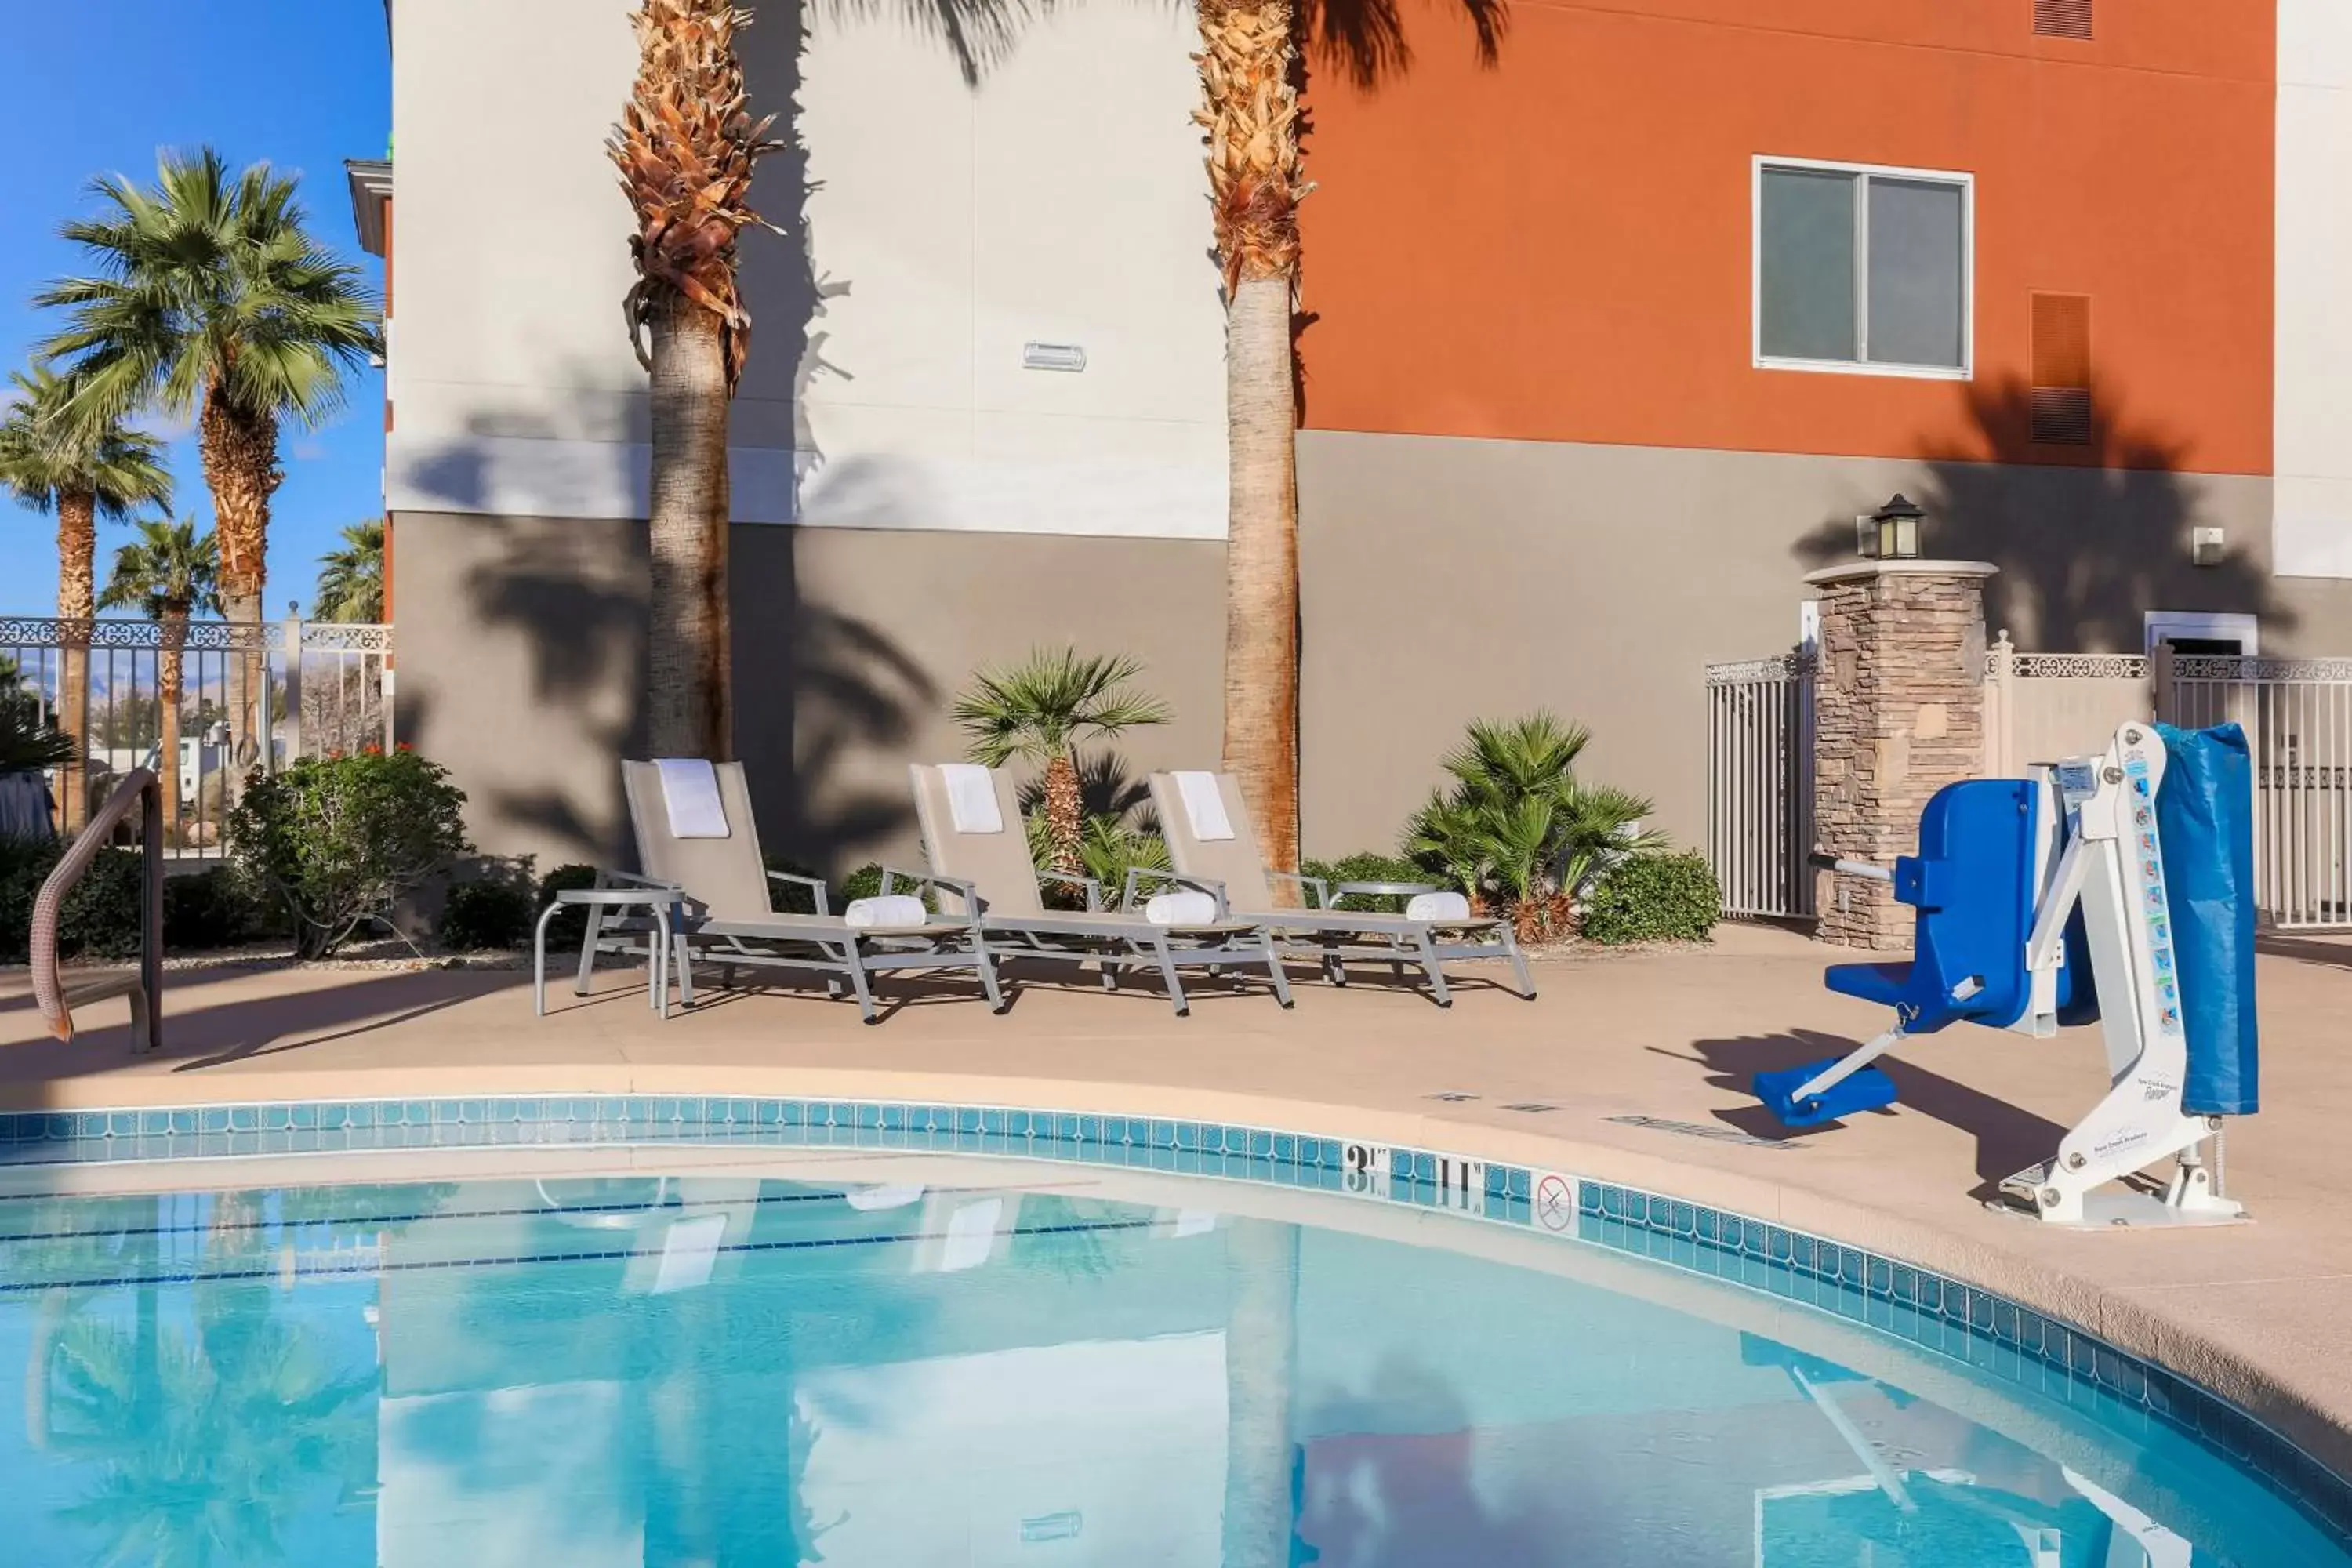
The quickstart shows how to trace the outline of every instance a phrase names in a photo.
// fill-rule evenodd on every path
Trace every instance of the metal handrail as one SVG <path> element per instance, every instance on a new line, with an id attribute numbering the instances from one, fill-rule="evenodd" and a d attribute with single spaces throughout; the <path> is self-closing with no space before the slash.
<path id="1" fill-rule="evenodd" d="M 34 903 L 29 946 L 34 994 L 37 1007 L 56 1039 L 70 1042 L 74 1035 L 69 996 L 58 970 L 58 926 L 66 899 L 135 804 L 142 809 L 141 947 L 135 984 L 130 988 L 135 1050 L 152 1051 L 160 1047 L 163 931 L 163 837 L 162 786 L 154 772 L 141 767 L 130 773 L 72 844 L 44 882 Z"/>

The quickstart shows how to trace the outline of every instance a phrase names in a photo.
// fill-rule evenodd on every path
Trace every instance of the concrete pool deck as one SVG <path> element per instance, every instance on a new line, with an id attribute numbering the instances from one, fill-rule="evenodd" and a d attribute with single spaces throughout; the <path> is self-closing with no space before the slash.
<path id="1" fill-rule="evenodd" d="M 647 1010 L 640 975 L 604 970 L 588 999 L 555 985 L 547 1019 L 533 1018 L 526 973 L 209 968 L 167 977 L 164 1053 L 133 1058 L 121 1002 L 94 1007 L 70 1047 L 46 1037 L 22 971 L 0 973 L 0 1110 L 416 1095 L 629 1092 L 875 1098 L 1000 1104 L 1245 1122 L 1537 1165 L 1668 1193 L 1901 1257 L 2062 1317 L 2238 1401 L 2343 1475 L 2352 1468 L 2352 947 L 2317 939 L 2278 941 L 2261 961 L 2265 1110 L 2228 1135 L 2226 1182 L 2258 1223 L 2220 1229 L 2087 1233 L 2056 1230 L 1983 1207 L 1998 1179 L 2042 1157 L 2105 1087 L 2103 1056 L 2089 1030 L 2046 1042 L 1966 1028 L 1919 1042 L 1894 1065 L 1901 1105 L 1784 1142 L 1738 1139 L 1775 1131 L 1743 1089 L 1749 1073 L 1831 1055 L 1881 1027 L 1880 1010 L 1822 991 L 1819 970 L 1838 954 L 1779 931 L 1728 927 L 1714 949 L 1570 957 L 1539 964 L 1536 1003 L 1473 979 L 1448 1013 L 1388 984 L 1298 984 L 1296 1011 L 1282 1013 L 1265 994 L 1202 988 L 1190 1018 L 1176 1019 L 1156 992 L 1032 983 L 1002 1018 L 945 984 L 887 994 L 902 1002 L 877 1028 L 860 1026 L 854 1005 L 804 994 L 720 994 L 664 1023 Z"/>

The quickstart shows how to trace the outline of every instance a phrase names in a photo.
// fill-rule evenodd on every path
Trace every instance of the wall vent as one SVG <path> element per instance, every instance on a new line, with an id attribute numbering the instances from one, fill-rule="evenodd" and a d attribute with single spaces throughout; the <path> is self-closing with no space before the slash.
<path id="1" fill-rule="evenodd" d="M 2094 0 L 2034 0 L 2033 32 L 2038 36 L 2089 41 L 2094 38 L 2093 23 Z"/>
<path id="2" fill-rule="evenodd" d="M 2038 293 L 2032 296 L 2032 383 L 2030 394 L 2030 440 L 2040 445 L 2090 446 L 2094 441 L 2091 386 L 2091 300 L 2087 296 Z"/>

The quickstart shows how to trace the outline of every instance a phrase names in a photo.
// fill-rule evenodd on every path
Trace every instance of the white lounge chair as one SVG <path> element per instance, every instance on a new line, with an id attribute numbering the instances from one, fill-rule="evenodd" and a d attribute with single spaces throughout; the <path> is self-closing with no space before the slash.
<path id="1" fill-rule="evenodd" d="M 1228 773 L 1152 773 L 1149 785 L 1175 873 L 1131 872 L 1120 901 L 1132 904 L 1158 879 L 1208 891 L 1234 919 L 1256 921 L 1275 931 L 1286 956 L 1318 958 L 1335 984 L 1344 985 L 1349 958 L 1414 964 L 1422 970 L 1439 1005 L 1451 1006 L 1451 995 L 1442 965 L 1448 962 L 1498 958 L 1511 963 L 1520 996 L 1533 1000 L 1535 988 L 1509 921 L 1462 913 L 1430 918 L 1333 910 L 1333 890 L 1321 879 L 1272 870 L 1265 863 L 1239 784 Z M 1271 889 L 1276 879 L 1297 885 L 1306 909 L 1277 909 Z"/>
<path id="2" fill-rule="evenodd" d="M 932 884 L 978 917 L 997 956 L 1100 964 L 1103 986 L 1114 989 L 1121 969 L 1157 971 L 1180 1017 L 1190 1012 L 1180 970 L 1262 969 L 1282 1007 L 1293 1005 L 1286 975 L 1270 933 L 1254 920 L 1224 918 L 1158 923 L 1142 911 L 1108 910 L 1102 888 L 1090 877 L 1039 870 L 1034 866 L 1011 777 L 1001 771 L 974 768 L 958 776 L 947 766 L 913 764 L 909 773 Z M 1049 911 L 1040 893 L 1042 878 L 1084 889 L 1087 912 Z"/>

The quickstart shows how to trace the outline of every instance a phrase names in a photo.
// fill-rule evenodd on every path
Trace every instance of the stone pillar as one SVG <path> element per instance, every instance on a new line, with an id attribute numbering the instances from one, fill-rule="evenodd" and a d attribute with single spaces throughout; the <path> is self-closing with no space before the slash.
<path id="1" fill-rule="evenodd" d="M 1946 784 L 1980 775 L 1984 758 L 1985 629 L 1981 585 L 1997 568 L 1985 563 L 1900 560 L 1856 563 L 1808 574 L 1820 595 L 1820 634 L 1816 679 L 1813 814 L 1815 845 L 1829 856 L 1885 865 L 1916 850 L 1918 816 L 1927 801 Z M 1894 902 L 1887 884 L 1818 871 L 1815 886 L 1818 933 L 1824 942 L 1877 950 L 1907 948 L 1913 912 Z"/>

